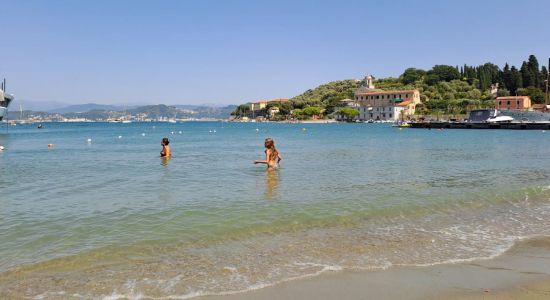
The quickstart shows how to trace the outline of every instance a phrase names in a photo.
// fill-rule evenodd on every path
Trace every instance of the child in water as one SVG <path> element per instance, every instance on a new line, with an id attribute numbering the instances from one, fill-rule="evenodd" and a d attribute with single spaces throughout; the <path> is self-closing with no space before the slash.
<path id="1" fill-rule="evenodd" d="M 160 156 L 163 157 L 171 157 L 171 150 L 169 144 L 169 139 L 165 137 L 166 138 L 163 138 L 161 142 L 162 148 L 161 153 L 160 151 Z"/>
<path id="2" fill-rule="evenodd" d="M 279 153 L 277 149 L 275 147 L 274 142 L 272 138 L 266 138 L 264 143 L 266 150 L 265 149 L 266 159 L 264 160 L 257 160 L 253 162 L 256 164 L 260 163 L 262 164 L 266 164 L 268 169 L 269 170 L 273 170 L 278 168 L 279 162 L 280 162 L 282 158 Z"/>

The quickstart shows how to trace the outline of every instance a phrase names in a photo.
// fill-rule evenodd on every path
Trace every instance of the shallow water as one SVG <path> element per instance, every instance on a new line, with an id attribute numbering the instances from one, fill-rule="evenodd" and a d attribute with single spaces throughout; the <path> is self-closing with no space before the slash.
<path id="1" fill-rule="evenodd" d="M 500 254 L 520 238 L 550 234 L 550 134 L 541 131 L 396 129 L 383 124 L 295 124 L 191 122 L 187 123 L 77 124 L 46 124 L 42 130 L 30 125 L 11 127 L 9 134 L 0 134 L 0 144 L 7 148 L 0 155 L 0 297 L 61 298 L 91 298 L 190 297 L 206 294 L 223 294 L 256 288 L 329 270 L 386 268 L 397 265 L 425 265 L 490 257 Z M 279 171 L 269 172 L 251 161 L 263 158 L 263 138 L 274 137 L 283 158 Z M 174 157 L 166 163 L 158 157 L 161 137 L 170 137 Z"/>

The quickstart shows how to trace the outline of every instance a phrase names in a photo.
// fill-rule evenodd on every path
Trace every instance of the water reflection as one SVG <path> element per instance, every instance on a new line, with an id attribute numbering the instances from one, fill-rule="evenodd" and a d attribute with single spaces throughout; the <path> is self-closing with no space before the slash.
<path id="1" fill-rule="evenodd" d="M 165 166 L 169 166 L 168 165 L 170 161 L 171 157 L 161 157 L 161 165 Z"/>
<path id="2" fill-rule="evenodd" d="M 271 200 L 276 196 L 277 196 L 277 191 L 279 184 L 280 179 L 279 176 L 279 170 L 269 170 L 267 171 L 266 172 L 266 190 L 265 195 L 266 199 Z"/>

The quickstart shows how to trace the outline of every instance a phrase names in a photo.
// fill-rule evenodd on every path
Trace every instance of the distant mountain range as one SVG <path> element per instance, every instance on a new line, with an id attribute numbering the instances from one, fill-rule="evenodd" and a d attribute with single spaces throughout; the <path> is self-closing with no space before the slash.
<path id="1" fill-rule="evenodd" d="M 83 104 L 71 105 L 53 109 L 49 109 L 48 112 L 62 113 L 77 112 L 86 112 L 94 110 L 117 111 L 122 111 L 134 108 L 138 106 L 130 106 L 110 105 L 90 103 L 86 103 L 88 104 Z"/>
<path id="2" fill-rule="evenodd" d="M 162 104 L 156 105 L 134 106 L 124 106 L 108 105 L 89 103 L 90 104 L 72 105 L 57 109 L 53 109 L 49 111 L 36 111 L 25 109 L 22 113 L 16 109 L 10 109 L 9 114 L 9 119 L 26 119 L 36 117 L 46 120 L 57 120 L 61 117 L 70 119 L 83 118 L 97 121 L 123 117 L 127 118 L 132 116 L 137 119 L 164 119 L 168 118 L 189 119 L 228 119 L 231 113 L 236 107 L 236 105 L 230 105 L 222 107 L 217 107 L 193 105 L 166 105 Z"/>

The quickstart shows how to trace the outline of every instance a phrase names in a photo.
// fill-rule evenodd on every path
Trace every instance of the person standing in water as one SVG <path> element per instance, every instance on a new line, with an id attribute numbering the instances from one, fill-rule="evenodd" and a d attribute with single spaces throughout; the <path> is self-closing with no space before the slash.
<path id="1" fill-rule="evenodd" d="M 160 151 L 160 156 L 164 158 L 167 158 L 171 157 L 171 150 L 169 144 L 170 143 L 168 138 L 164 137 L 161 142 L 162 148 L 161 153 Z"/>
<path id="2" fill-rule="evenodd" d="M 282 159 L 278 151 L 275 147 L 274 142 L 272 138 L 266 138 L 264 144 L 266 151 L 265 149 L 266 159 L 264 160 L 258 160 L 254 161 L 254 164 L 266 164 L 268 170 L 274 170 L 278 168 L 279 164 L 279 163 Z"/>

